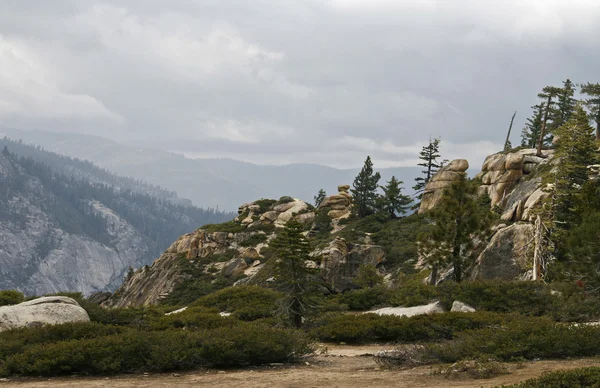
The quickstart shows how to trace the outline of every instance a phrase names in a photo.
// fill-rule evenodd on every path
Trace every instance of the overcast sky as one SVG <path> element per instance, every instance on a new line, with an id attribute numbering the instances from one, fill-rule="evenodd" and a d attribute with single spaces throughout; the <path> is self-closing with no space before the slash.
<path id="1" fill-rule="evenodd" d="M 500 150 L 512 112 L 518 110 L 513 144 L 518 143 L 520 131 L 539 90 L 546 84 L 559 85 L 567 76 L 575 82 L 600 82 L 600 2 L 575 0 L 233 0 L 0 0 L 0 125 L 94 134 L 128 143 L 174 151 L 197 157 L 227 157 L 264 164 L 306 162 L 358 168 L 369 153 L 378 167 L 414 165 L 416 154 L 432 135 L 442 137 L 444 158 L 465 157 L 478 166 L 484 155 Z"/>

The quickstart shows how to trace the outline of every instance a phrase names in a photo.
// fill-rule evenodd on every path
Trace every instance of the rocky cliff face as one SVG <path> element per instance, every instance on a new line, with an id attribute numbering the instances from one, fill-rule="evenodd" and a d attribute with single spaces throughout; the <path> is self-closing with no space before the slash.
<path id="1" fill-rule="evenodd" d="M 175 217 L 178 224 L 197 225 L 195 218 L 186 214 L 177 214 L 178 207 L 167 203 L 163 207 L 157 198 L 116 190 L 107 185 L 57 173 L 45 165 L 4 152 L 0 156 L 0 289 L 17 289 L 29 295 L 40 295 L 62 291 L 78 291 L 86 294 L 106 290 L 113 290 L 120 285 L 129 267 L 140 267 L 150 262 L 163 247 L 158 247 L 157 240 L 178 232 L 168 229 L 168 217 Z"/>
<path id="2" fill-rule="evenodd" d="M 149 267 L 142 268 L 131 276 L 104 305 L 112 307 L 122 307 L 158 304 L 174 292 L 186 282 L 197 280 L 206 284 L 225 278 L 236 284 L 268 284 L 272 279 L 272 264 L 277 258 L 268 245 L 276 236 L 277 232 L 292 219 L 304 224 L 307 236 L 314 226 L 315 209 L 303 201 L 283 196 L 279 201 L 271 200 L 261 200 L 239 206 L 239 216 L 231 223 L 219 225 L 210 229 L 199 229 L 192 233 L 182 236 Z M 381 247 L 366 242 L 362 244 L 352 244 L 341 238 L 337 238 L 311 253 L 312 260 L 306 264 L 319 270 L 329 289 L 334 292 L 342 292 L 353 287 L 352 281 L 361 265 L 370 264 L 380 267 L 385 261 L 385 253 Z M 346 186 L 340 186 L 340 197 L 345 198 L 343 202 L 344 209 L 340 209 L 342 201 L 335 196 L 329 197 L 329 208 L 337 207 L 332 211 L 345 210 L 349 215 L 351 199 Z"/>

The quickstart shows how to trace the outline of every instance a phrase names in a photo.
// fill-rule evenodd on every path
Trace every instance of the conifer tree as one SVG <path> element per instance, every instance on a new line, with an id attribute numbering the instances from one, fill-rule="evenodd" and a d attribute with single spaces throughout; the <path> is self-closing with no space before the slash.
<path id="1" fill-rule="evenodd" d="M 581 86 L 581 93 L 586 95 L 589 97 L 583 101 L 584 103 L 589 110 L 590 111 L 590 115 L 596 124 L 596 135 L 595 133 L 596 140 L 600 140 L 600 83 L 591 84 L 593 83 L 588 83 Z"/>
<path id="2" fill-rule="evenodd" d="M 326 199 L 327 195 L 325 190 L 324 189 L 320 189 L 317 194 L 318 195 L 314 196 L 314 202 L 316 207 L 319 207 L 324 200 Z"/>
<path id="3" fill-rule="evenodd" d="M 558 87 L 551 86 L 547 86 L 542 89 L 542 92 L 538 94 L 538 97 L 544 100 L 544 110 L 542 123 L 539 135 L 537 142 L 537 149 L 536 156 L 543 157 L 542 150 L 547 132 L 548 121 L 552 116 L 553 111 L 555 103 L 554 99 L 561 93 L 562 89 Z"/>
<path id="4" fill-rule="evenodd" d="M 595 143 L 593 133 L 593 129 L 589 124 L 589 117 L 579 104 L 568 122 L 555 131 L 559 138 L 556 148 L 556 156 L 561 162 L 557 164 L 554 179 L 554 188 L 552 194 L 551 213 L 552 217 L 551 234 L 555 246 L 559 251 L 567 231 L 580 223 L 583 215 L 584 200 L 582 188 L 589 178 L 587 166 L 594 163 L 595 149 Z"/>
<path id="5" fill-rule="evenodd" d="M 288 318 L 293 326 L 300 327 L 302 323 L 302 319 L 312 308 L 311 302 L 315 292 L 314 270 L 306 266 L 306 261 L 310 259 L 310 245 L 302 233 L 304 229 L 299 222 L 291 220 L 286 225 L 282 232 L 272 241 L 271 245 L 277 255 L 274 272 L 277 289 L 285 295 L 281 301 L 281 313 Z"/>
<path id="6" fill-rule="evenodd" d="M 379 197 L 378 209 L 388 214 L 391 219 L 396 218 L 396 213 L 405 214 L 409 208 L 412 201 L 410 196 L 402 194 L 403 187 L 402 186 L 403 182 L 396 179 L 394 175 L 392 177 L 385 186 L 380 186 L 383 192 Z"/>
<path id="7" fill-rule="evenodd" d="M 367 156 L 363 167 L 353 183 L 353 188 L 351 191 L 353 196 L 354 210 L 357 217 L 361 218 L 373 213 L 374 209 L 376 208 L 378 196 L 376 192 L 380 178 L 380 174 L 373 171 L 373 165 L 370 156 Z"/>
<path id="8" fill-rule="evenodd" d="M 478 201 L 476 195 L 477 189 L 473 182 L 467 179 L 465 174 L 461 174 L 459 178 L 455 181 L 444 191 L 439 205 L 430 211 L 429 215 L 433 222 L 430 231 L 420 237 L 420 248 L 426 260 L 429 260 L 432 265 L 432 284 L 436 283 L 437 266 L 451 264 L 454 270 L 454 280 L 461 282 L 464 270 L 474 258 L 470 256 L 473 241 L 487 232 L 488 223 L 491 218 L 491 213 L 488 208 L 484 208 L 478 205 Z"/>
<path id="9" fill-rule="evenodd" d="M 436 138 L 432 139 L 430 137 L 428 145 L 422 147 L 419 157 L 423 162 L 417 164 L 417 165 L 425 168 L 422 171 L 423 176 L 415 178 L 416 183 L 413 187 L 418 199 L 420 200 L 426 185 L 432 177 L 442 166 L 443 162 L 437 161 L 440 157 L 439 149 L 440 139 Z"/>
<path id="10" fill-rule="evenodd" d="M 557 97 L 558 97 L 557 106 L 552 119 L 552 129 L 555 130 L 559 128 L 569 120 L 575 108 L 577 102 L 574 96 L 575 91 L 573 83 L 568 79 L 563 82 L 563 87 L 559 93 Z"/>
<path id="11" fill-rule="evenodd" d="M 533 113 L 532 117 L 528 118 L 524 128 L 523 128 L 521 136 L 521 145 L 530 148 L 535 148 L 540 134 L 542 125 L 543 117 L 543 112 L 544 104 L 540 104 L 532 106 Z"/>
<path id="12" fill-rule="evenodd" d="M 512 116 L 511 119 L 507 135 L 504 146 L 504 151 L 510 151 L 512 148 L 512 144 L 510 140 L 510 137 L 514 121 L 515 117 L 517 112 L 515 111 Z"/>

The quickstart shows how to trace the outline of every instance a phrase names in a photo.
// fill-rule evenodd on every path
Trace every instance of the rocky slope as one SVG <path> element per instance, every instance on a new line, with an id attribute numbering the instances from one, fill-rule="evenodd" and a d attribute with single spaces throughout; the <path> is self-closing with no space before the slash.
<path id="1" fill-rule="evenodd" d="M 147 194 L 137 193 L 84 179 L 80 176 L 68 175 L 57 173 L 44 164 L 4 151 L 0 156 L 0 289 L 17 289 L 29 295 L 40 295 L 62 291 L 78 291 L 88 294 L 98 291 L 114 289 L 120 285 L 129 267 L 140 267 L 150 262 L 165 246 L 164 241 L 172 240 L 183 231 L 204 223 L 224 220 L 228 215 L 205 212 L 199 209 L 175 205 Z"/>
<path id="2" fill-rule="evenodd" d="M 261 200 L 239 206 L 239 215 L 234 221 L 220 225 L 213 225 L 182 236 L 165 251 L 151 266 L 142 268 L 130 277 L 104 305 L 115 307 L 121 307 L 158 304 L 172 294 L 181 292 L 182 285 L 199 288 L 202 283 L 213 283 L 221 279 L 229 279 L 229 284 L 268 284 L 272 279 L 271 264 L 275 258 L 269 247 L 270 242 L 287 222 L 293 219 L 305 225 L 306 235 L 318 234 L 316 217 L 326 215 L 329 222 L 337 223 L 341 219 L 349 215 L 351 197 L 347 192 L 349 186 L 339 186 L 340 193 L 326 199 L 318 210 L 298 199 L 283 197 L 279 200 Z M 352 281 L 361 265 L 370 264 L 381 267 L 386 259 L 384 251 L 381 247 L 368 242 L 362 244 L 350 243 L 339 236 L 325 241 L 311 253 L 312 260 L 308 265 L 319 269 L 327 287 L 334 292 L 341 292 L 353 288 Z M 344 225 L 337 225 L 338 230 L 343 229 Z M 331 216 L 338 217 L 331 220 Z"/>

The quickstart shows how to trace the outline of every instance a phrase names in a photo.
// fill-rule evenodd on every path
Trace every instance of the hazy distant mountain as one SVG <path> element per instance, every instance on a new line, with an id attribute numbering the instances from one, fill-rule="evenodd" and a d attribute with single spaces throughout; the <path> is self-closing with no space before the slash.
<path id="1" fill-rule="evenodd" d="M 53 154 L 2 139 L 2 150 L 0 154 L 0 289 L 16 289 L 36 295 L 61 291 L 80 291 L 88 294 L 95 291 L 111 290 L 120 284 L 129 266 L 138 267 L 149 264 L 178 237 L 208 223 L 217 223 L 232 219 L 233 215 L 173 203 L 174 194 L 160 188 L 113 175 L 91 164 Z"/>
<path id="2" fill-rule="evenodd" d="M 311 202 L 313 197 L 321 187 L 331 194 L 335 191 L 338 184 L 351 184 L 359 169 L 337 169 L 321 165 L 305 164 L 295 164 L 280 166 L 269 166 L 259 165 L 227 159 L 190 159 L 178 154 L 156 150 L 131 147 L 95 136 L 39 131 L 25 131 L 10 129 L 0 129 L 0 136 L 5 135 L 14 139 L 21 139 L 26 143 L 36 144 L 54 152 L 91 161 L 120 175 L 133 177 L 175 191 L 180 197 L 189 198 L 198 206 L 213 207 L 229 210 L 234 210 L 243 203 L 262 198 L 279 198 L 285 194 Z M 407 167 L 381 169 L 376 168 L 382 175 L 382 183 L 393 175 L 405 182 L 406 192 L 410 194 L 414 179 L 419 173 L 419 168 Z"/>

